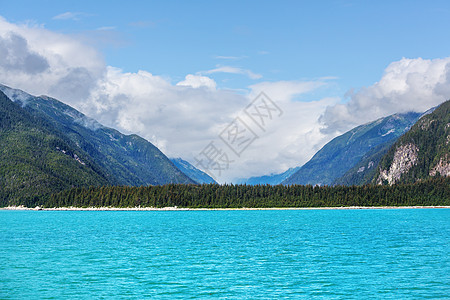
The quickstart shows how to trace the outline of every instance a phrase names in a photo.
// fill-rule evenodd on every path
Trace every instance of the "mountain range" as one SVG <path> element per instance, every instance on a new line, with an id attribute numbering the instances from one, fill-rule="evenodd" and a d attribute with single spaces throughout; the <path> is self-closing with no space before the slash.
<path id="1" fill-rule="evenodd" d="M 2 151 L 0 173 L 0 180 L 3 195 L 9 199 L 29 198 L 35 195 L 47 194 L 73 186 L 122 185 L 140 186 L 145 185 L 158 185 L 170 183 L 196 184 L 196 182 L 181 171 L 156 147 L 146 140 L 136 135 L 125 135 L 116 130 L 104 126 L 69 106 L 55 99 L 46 96 L 36 97 L 19 90 L 0 85 L 0 96 L 2 102 L 1 131 Z"/>
<path id="2" fill-rule="evenodd" d="M 3 205 L 31 201 L 37 197 L 46 197 L 54 193 L 74 187 L 117 185 L 132 186 L 163 185 L 168 183 L 201 184 L 217 183 L 211 177 L 181 158 L 168 158 L 154 145 L 137 135 L 125 135 L 114 129 L 104 126 L 73 108 L 55 99 L 45 96 L 36 97 L 19 90 L 0 85 L 0 141 L 2 146 L 0 152 L 0 200 Z M 449 100 L 438 107 L 423 114 L 413 113 L 395 114 L 357 127 L 330 141 L 305 164 L 288 170 L 282 173 L 242 179 L 238 182 L 253 185 L 259 184 L 310 185 L 347 185 L 407 183 L 439 175 L 449 176 L 449 145 L 450 141 Z"/>
<path id="3" fill-rule="evenodd" d="M 379 172 L 378 166 L 382 158 L 384 163 L 389 159 L 384 158 L 389 152 L 392 157 L 392 147 L 405 133 L 407 137 L 418 129 L 413 130 L 409 133 L 410 128 L 420 120 L 425 120 L 434 116 L 435 107 L 424 113 L 417 113 L 413 112 L 401 114 L 395 114 L 357 127 L 335 138 L 320 149 L 305 165 L 293 168 L 282 173 L 241 179 L 237 182 L 253 185 L 260 184 L 281 184 L 290 185 L 295 184 L 304 185 L 308 184 L 315 185 L 363 185 L 377 182 L 374 178 Z M 442 152 L 448 154 L 448 149 L 440 145 L 441 156 L 433 159 L 441 159 L 440 165 L 445 165 L 446 157 L 442 157 Z M 439 135 L 443 141 L 447 138 L 442 135 L 443 129 L 440 131 L 432 132 L 432 136 L 427 139 L 434 139 Z M 448 101 L 440 106 L 437 113 L 446 107 Z M 446 115 L 444 111 L 438 119 L 442 119 Z M 444 119 L 439 122 L 447 124 Z M 436 124 L 437 120 L 431 123 Z M 422 178 L 427 178 L 422 174 Z"/>
<path id="4" fill-rule="evenodd" d="M 280 184 L 285 180 L 291 176 L 300 169 L 300 167 L 296 167 L 294 168 L 290 168 L 287 170 L 283 172 L 278 174 L 274 173 L 269 175 L 257 176 L 252 177 L 248 178 L 241 178 L 237 180 L 236 181 L 237 184 L 258 185 L 262 185 L 266 184 L 275 185 Z"/>
<path id="5" fill-rule="evenodd" d="M 283 173 L 239 179 L 237 183 L 254 185 L 259 184 L 283 184 L 288 185 L 297 184 L 304 185 L 308 184 L 315 185 L 350 185 L 367 183 L 367 179 L 374 175 L 377 163 L 392 144 L 414 124 L 422 114 L 412 112 L 404 114 L 395 114 L 357 127 L 335 138 L 322 147 L 308 162 L 301 166 L 289 169 Z M 357 168 L 356 173 L 352 172 L 353 168 Z"/>
<path id="6" fill-rule="evenodd" d="M 311 160 L 301 167 L 293 175 L 282 182 L 283 184 L 340 185 L 387 184 L 400 183 L 411 183 L 439 175 L 450 176 L 450 150 L 449 146 L 450 140 L 449 130 L 450 126 L 450 101 L 446 101 L 436 108 L 433 108 L 422 114 L 415 113 L 395 114 L 357 127 L 327 143 Z"/>
<path id="7" fill-rule="evenodd" d="M 395 114 L 357 127 L 335 138 L 318 151 L 311 159 L 291 176 L 281 183 L 289 185 L 293 184 L 331 185 L 353 167 L 373 149 L 387 144 L 396 139 L 408 130 L 417 120 L 421 114 L 417 113 L 408 113 L 404 114 Z M 367 166 L 369 169 L 375 165 L 372 164 Z"/>

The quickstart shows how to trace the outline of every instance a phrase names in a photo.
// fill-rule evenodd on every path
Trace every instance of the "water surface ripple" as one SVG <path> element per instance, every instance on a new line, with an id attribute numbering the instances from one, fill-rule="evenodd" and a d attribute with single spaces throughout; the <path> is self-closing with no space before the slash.
<path id="1" fill-rule="evenodd" d="M 387 209 L 383 210 L 287 210 L 265 211 L 83 211 L 0 211 L 0 299 L 9 299 L 164 298 L 170 299 L 179 298 L 247 298 L 272 299 L 276 298 L 371 299 L 442 299 L 450 297 L 450 209 Z"/>

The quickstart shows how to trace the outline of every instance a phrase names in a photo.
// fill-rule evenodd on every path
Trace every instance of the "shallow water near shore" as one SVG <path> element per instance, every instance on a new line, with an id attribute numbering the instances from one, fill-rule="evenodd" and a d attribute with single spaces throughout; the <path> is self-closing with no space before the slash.
<path id="1" fill-rule="evenodd" d="M 450 293 L 450 209 L 386 209 L 382 210 L 309 210 L 221 211 L 0 211 L 0 299 L 126 298 L 306 298 L 378 298 L 387 299 L 448 298 Z"/>

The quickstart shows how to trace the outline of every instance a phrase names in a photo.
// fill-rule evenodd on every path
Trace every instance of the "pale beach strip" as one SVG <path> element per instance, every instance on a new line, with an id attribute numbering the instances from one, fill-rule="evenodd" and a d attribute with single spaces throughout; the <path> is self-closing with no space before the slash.
<path id="1" fill-rule="evenodd" d="M 282 207 L 260 208 L 245 207 L 241 208 L 194 208 L 172 207 L 165 207 L 161 208 L 151 207 L 82 207 L 61 207 L 45 208 L 39 207 L 31 208 L 23 206 L 9 206 L 0 208 L 0 210 L 8 210 L 45 211 L 224 211 L 247 210 L 357 210 L 380 209 L 448 209 L 450 206 L 352 206 L 330 207 Z"/>

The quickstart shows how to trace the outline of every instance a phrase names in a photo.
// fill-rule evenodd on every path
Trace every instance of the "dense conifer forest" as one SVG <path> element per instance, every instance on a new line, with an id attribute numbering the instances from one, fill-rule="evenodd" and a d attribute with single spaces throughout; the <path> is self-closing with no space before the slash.
<path id="1" fill-rule="evenodd" d="M 326 207 L 361 206 L 450 206 L 450 177 L 440 177 L 411 184 L 401 184 L 389 186 L 378 185 L 352 186 L 302 186 L 298 185 L 288 186 L 278 185 L 274 186 L 266 185 L 219 185 L 215 184 L 193 185 L 172 184 L 160 186 L 134 187 L 124 186 L 112 186 L 70 189 L 45 198 L 29 200 L 25 203 L 15 203 L 33 207 L 37 205 L 47 207 L 154 207 L 217 208 L 235 208 L 252 207 L 257 208 L 280 207 Z M 10 204 L 2 201 L 0 206 L 6 206 Z"/>

